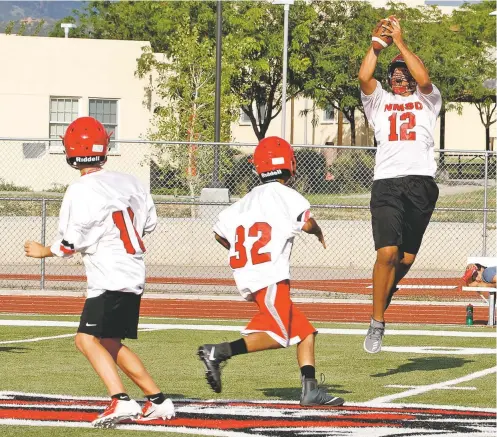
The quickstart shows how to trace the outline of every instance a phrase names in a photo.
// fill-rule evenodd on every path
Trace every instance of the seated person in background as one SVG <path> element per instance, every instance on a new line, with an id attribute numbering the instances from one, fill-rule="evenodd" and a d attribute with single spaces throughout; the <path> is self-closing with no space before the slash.
<path id="1" fill-rule="evenodd" d="M 466 269 L 466 271 L 462 279 L 466 286 L 475 287 L 496 287 L 496 272 L 497 268 L 496 266 L 488 267 L 483 266 L 477 263 L 475 264 L 469 264 Z"/>

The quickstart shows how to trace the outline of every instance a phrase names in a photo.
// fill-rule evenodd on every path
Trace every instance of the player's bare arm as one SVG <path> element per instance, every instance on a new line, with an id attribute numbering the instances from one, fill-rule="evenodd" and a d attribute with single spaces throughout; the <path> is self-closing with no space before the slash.
<path id="1" fill-rule="evenodd" d="M 326 249 L 326 244 L 322 230 L 315 220 L 315 219 L 311 217 L 306 222 L 302 228 L 302 232 L 303 231 L 309 234 L 316 235 L 316 236 L 325 249 Z"/>
<path id="2" fill-rule="evenodd" d="M 403 39 L 402 34 L 402 30 L 399 22 L 393 15 L 385 26 L 384 34 L 392 37 L 394 44 L 396 45 L 404 59 L 411 74 L 415 80 L 420 90 L 424 94 L 429 94 L 432 92 L 433 88 L 427 69 L 418 57 L 408 48 Z"/>
<path id="3" fill-rule="evenodd" d="M 215 234 L 215 238 L 218 243 L 219 243 L 228 250 L 230 249 L 230 244 L 226 238 L 222 237 L 216 233 L 213 234 Z"/>
<path id="4" fill-rule="evenodd" d="M 50 246 L 44 246 L 38 242 L 32 241 L 26 241 L 24 245 L 25 254 L 27 257 L 38 258 L 43 258 L 50 257 L 54 256 L 51 251 Z"/>
<path id="5" fill-rule="evenodd" d="M 372 94 L 375 90 L 377 86 L 377 81 L 373 76 L 377 63 L 379 51 L 374 49 L 372 45 L 371 45 L 366 54 L 362 62 L 359 72 L 358 78 L 360 83 L 360 87 L 363 93 L 367 95 Z"/>

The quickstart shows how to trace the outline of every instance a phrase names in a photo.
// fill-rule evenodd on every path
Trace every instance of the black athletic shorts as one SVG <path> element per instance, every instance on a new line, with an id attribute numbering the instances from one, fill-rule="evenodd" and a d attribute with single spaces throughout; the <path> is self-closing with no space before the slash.
<path id="1" fill-rule="evenodd" d="M 78 332 L 85 333 L 100 338 L 127 338 L 136 339 L 140 308 L 141 296 L 130 292 L 112 291 L 105 291 L 104 293 L 96 297 L 86 299 L 80 320 Z"/>
<path id="2" fill-rule="evenodd" d="M 437 201 L 439 193 L 438 187 L 432 177 L 412 175 L 404 177 L 375 180 L 372 187 L 370 207 L 372 218 L 372 225 L 375 250 L 388 246 L 398 246 L 400 251 L 412 254 L 418 254 L 424 233 L 428 225 Z"/>

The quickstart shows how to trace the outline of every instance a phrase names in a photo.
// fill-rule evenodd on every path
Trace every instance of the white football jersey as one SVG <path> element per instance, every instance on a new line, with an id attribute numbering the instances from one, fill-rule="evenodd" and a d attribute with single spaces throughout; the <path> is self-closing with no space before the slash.
<path id="1" fill-rule="evenodd" d="M 296 191 L 278 182 L 271 182 L 256 187 L 241 199 L 220 213 L 213 231 L 230 242 L 229 260 L 238 289 L 244 298 L 250 299 L 250 294 L 283 280 L 290 278 L 290 256 L 294 238 L 301 230 L 306 221 L 310 218 L 310 203 Z"/>
<path id="2" fill-rule="evenodd" d="M 377 86 L 373 94 L 367 95 L 361 92 L 361 96 L 366 116 L 373 129 L 377 143 L 376 160 L 374 175 L 374 180 L 415 175 L 435 176 L 436 168 L 436 163 L 434 155 L 434 133 L 436 121 L 441 108 L 442 100 L 440 92 L 434 84 L 431 94 L 423 94 L 418 87 L 412 95 L 405 97 L 385 91 L 378 81 Z"/>
<path id="3" fill-rule="evenodd" d="M 88 298 L 95 297 L 107 290 L 130 292 L 141 295 L 145 282 L 144 245 L 141 237 L 155 229 L 157 221 L 156 209 L 151 197 L 137 178 L 131 175 L 102 170 L 82 176 L 69 186 L 64 196 L 59 217 L 58 238 L 51 246 L 52 254 L 61 257 L 71 257 L 76 251 L 82 254 L 88 281 Z"/>

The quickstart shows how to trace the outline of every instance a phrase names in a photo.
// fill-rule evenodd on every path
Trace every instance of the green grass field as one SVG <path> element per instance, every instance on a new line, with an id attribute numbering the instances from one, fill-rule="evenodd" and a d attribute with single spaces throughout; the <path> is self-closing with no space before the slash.
<path id="1" fill-rule="evenodd" d="M 211 391 L 204 378 L 204 370 L 195 353 L 199 344 L 234 340 L 240 337 L 236 331 L 215 331 L 216 326 L 244 327 L 241 321 L 181 320 L 157 318 L 143 318 L 140 323 L 177 324 L 179 329 L 147 331 L 140 332 L 138 340 L 125 342 L 141 357 L 163 391 L 172 398 L 214 399 L 297 400 L 301 392 L 295 347 L 235 357 L 229 361 L 223 372 L 223 393 L 218 395 Z M 318 334 L 316 350 L 317 372 L 326 375 L 325 385 L 329 391 L 344 398 L 349 402 L 365 402 L 382 397 L 405 392 L 411 387 L 426 386 L 453 380 L 496 366 L 496 337 L 479 338 L 424 335 L 387 335 L 383 345 L 390 347 L 422 347 L 455 348 L 462 352 L 466 348 L 492 348 L 494 354 L 456 353 L 440 354 L 391 352 L 369 355 L 362 350 L 363 335 Z M 15 341 L 74 334 L 75 327 L 49 327 L 3 326 L 0 330 L 0 354 L 3 370 L 0 382 L 0 391 L 7 391 L 85 396 L 107 396 L 106 391 L 86 360 L 75 348 L 72 336 L 35 341 L 11 343 Z M 471 407 L 494 408 L 496 404 L 495 373 L 453 385 L 448 389 L 429 389 L 415 396 L 403 397 L 393 402 L 412 404 L 448 405 Z M 87 437 L 101 435 L 101 431 L 89 429 L 43 428 L 0 426 L 1 436 L 82 436 Z M 441 331 L 477 332 L 491 334 L 493 329 L 485 327 L 407 325 L 391 325 L 387 329 L 398 331 L 418 329 L 434 334 Z M 76 322 L 79 318 L 72 316 L 30 316 L 0 315 L 0 321 L 24 320 Z M 316 327 L 351 330 L 366 329 L 364 325 L 319 323 Z M 136 398 L 142 398 L 142 394 L 125 378 L 129 394 Z M 141 431 L 105 431 L 110 434 L 141 436 Z M 198 329 L 183 329 L 180 325 L 195 325 Z M 200 325 L 214 325 L 211 331 Z M 475 387 L 470 390 L 460 390 L 459 387 Z"/>

